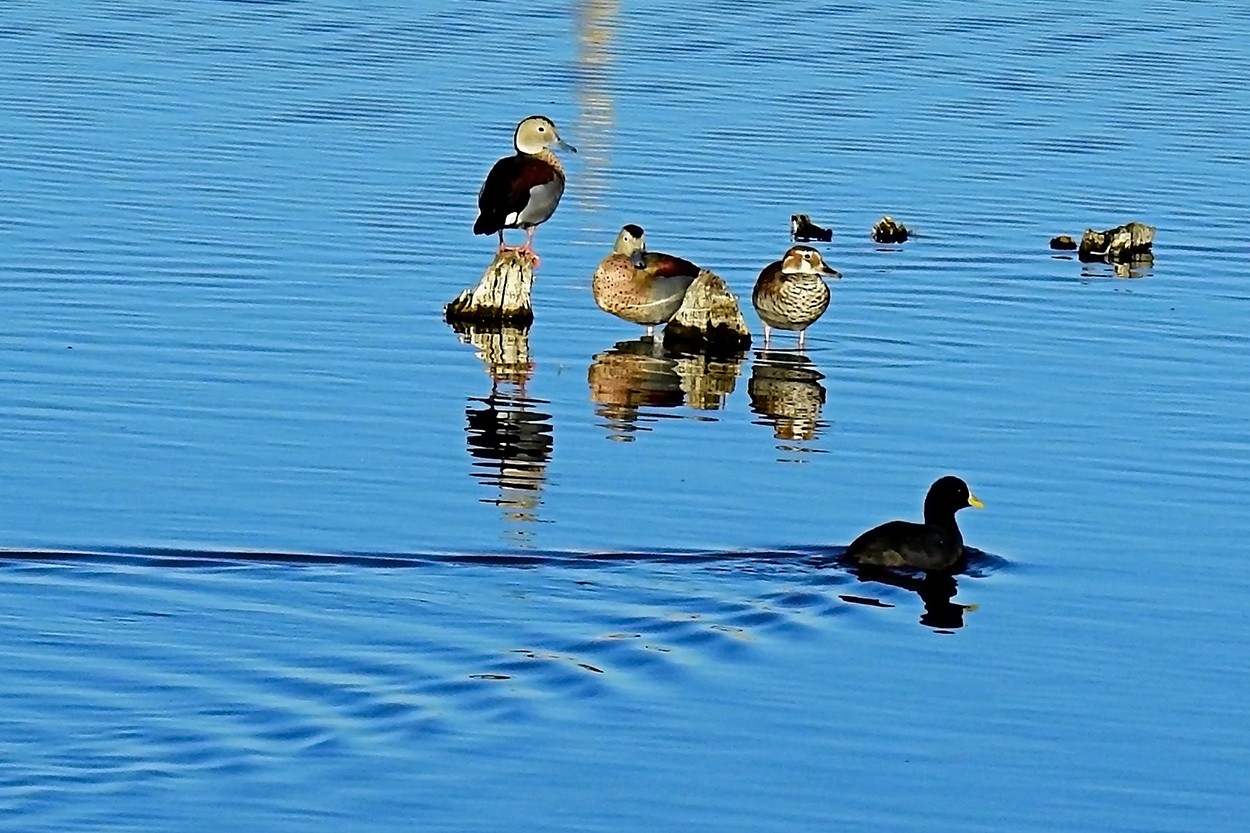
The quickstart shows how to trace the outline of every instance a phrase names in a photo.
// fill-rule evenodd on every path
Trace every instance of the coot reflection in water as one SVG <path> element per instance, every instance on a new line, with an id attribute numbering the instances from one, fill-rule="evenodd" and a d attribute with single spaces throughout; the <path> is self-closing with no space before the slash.
<path id="1" fill-rule="evenodd" d="M 820 418 L 827 394 L 821 380 L 826 377 L 803 353 L 785 351 L 760 351 L 754 361 L 748 387 L 751 410 L 761 417 L 754 424 L 771 426 L 783 461 L 797 459 L 789 455 L 825 451 L 814 444 L 829 423 Z"/>
<path id="2" fill-rule="evenodd" d="M 596 404 L 596 414 L 604 419 L 609 430 L 608 439 L 632 442 L 634 431 L 649 430 L 643 423 L 652 422 L 666 415 L 652 410 L 677 408 L 684 405 L 699 411 L 720 410 L 734 390 L 744 359 L 742 354 L 716 355 L 667 351 L 660 340 L 644 339 L 619 342 L 609 349 L 595 355 L 588 369 L 588 380 L 591 398 Z"/>
<path id="3" fill-rule="evenodd" d="M 862 593 L 842 593 L 838 596 L 845 602 L 873 607 L 892 608 L 894 605 L 874 595 L 868 595 L 868 585 L 876 584 L 905 590 L 916 594 L 923 604 L 923 610 L 919 618 L 919 624 L 940 632 L 950 632 L 965 626 L 964 613 L 978 609 L 978 605 L 955 602 L 960 580 L 982 578 L 1007 566 L 1008 562 L 1003 558 L 972 548 L 966 548 L 964 557 L 952 570 L 928 572 L 906 568 L 890 568 L 874 565 L 856 563 L 846 557 L 845 552 L 829 560 L 827 566 L 843 569 L 866 586 Z"/>
<path id="4" fill-rule="evenodd" d="M 954 631 L 964 626 L 964 611 L 976 609 L 977 605 L 965 605 L 952 601 L 959 589 L 954 575 L 940 573 L 933 573 L 918 575 L 897 574 L 885 569 L 872 567 L 855 567 L 850 570 L 860 581 L 885 584 L 916 593 L 925 607 L 919 619 L 920 624 L 940 631 Z M 894 607 L 878 598 L 852 594 L 840 594 L 840 598 L 848 603 L 879 607 Z"/>

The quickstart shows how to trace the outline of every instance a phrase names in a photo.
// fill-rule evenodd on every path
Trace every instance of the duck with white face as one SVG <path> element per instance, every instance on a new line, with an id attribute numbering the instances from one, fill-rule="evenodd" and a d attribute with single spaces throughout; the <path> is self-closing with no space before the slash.
<path id="1" fill-rule="evenodd" d="M 805 246 L 794 246 L 785 253 L 781 260 L 771 263 L 761 271 L 752 294 L 752 303 L 764 326 L 764 345 L 768 347 L 773 328 L 799 332 L 798 347 L 804 348 L 807 328 L 822 316 L 830 304 L 831 293 L 825 277 L 839 279 L 841 274 L 826 264 L 818 250 Z"/>
<path id="2" fill-rule="evenodd" d="M 645 231 L 639 226 L 629 223 L 618 234 L 612 252 L 601 261 L 592 278 L 592 293 L 597 305 L 603 310 L 623 319 L 646 327 L 646 335 L 653 338 L 655 326 L 669 321 L 681 305 L 687 291 L 699 273 L 699 266 L 689 261 L 666 253 L 646 251 Z"/>
<path id="3" fill-rule="evenodd" d="M 527 233 L 526 242 L 514 250 L 534 256 L 533 239 L 536 227 L 552 216 L 564 191 L 566 179 L 562 164 L 551 148 L 558 148 L 572 152 L 577 150 L 561 139 L 553 120 L 537 114 L 520 121 L 514 133 L 514 155 L 500 159 L 493 165 L 480 190 L 478 198 L 479 214 L 473 228 L 474 234 L 498 233 L 500 251 L 506 250 L 503 232 L 505 228 L 521 228 Z"/>

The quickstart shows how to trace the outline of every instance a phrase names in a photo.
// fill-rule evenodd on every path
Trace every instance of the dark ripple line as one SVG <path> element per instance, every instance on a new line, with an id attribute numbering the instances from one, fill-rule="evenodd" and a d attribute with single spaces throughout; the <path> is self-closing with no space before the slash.
<path id="1" fill-rule="evenodd" d="M 845 548 L 839 545 L 766 550 L 573 552 L 553 551 L 530 553 L 397 553 L 375 552 L 315 553 L 231 550 L 209 551 L 158 547 L 140 547 L 121 549 L 79 550 L 0 548 L 0 564 L 47 563 L 84 563 L 188 569 L 218 568 L 224 566 L 351 566 L 379 569 L 410 568 L 435 565 L 497 566 L 502 567 L 591 566 L 636 563 L 675 564 L 710 564 L 727 562 L 814 567 L 839 566 Z M 1010 561 L 970 547 L 965 575 L 980 576 L 1009 566 Z"/>
<path id="2" fill-rule="evenodd" d="M 792 562 L 815 558 L 833 559 L 842 548 L 823 548 L 803 550 L 738 551 L 606 552 L 472 553 L 398 553 L 376 552 L 318 553 L 231 550 L 209 551 L 156 547 L 137 547 L 122 549 L 79 550 L 0 548 L 0 562 L 85 562 L 173 568 L 204 568 L 233 564 L 264 565 L 355 566 L 373 568 L 406 568 L 437 564 L 451 564 L 518 567 L 557 566 L 631 562 L 678 563 L 700 563 L 741 560 L 747 561 Z"/>

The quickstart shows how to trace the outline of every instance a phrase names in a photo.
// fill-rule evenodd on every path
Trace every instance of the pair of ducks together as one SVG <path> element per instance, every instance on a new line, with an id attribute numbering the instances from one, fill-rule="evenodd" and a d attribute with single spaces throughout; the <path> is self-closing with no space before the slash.
<path id="1" fill-rule="evenodd" d="M 565 188 L 565 171 L 551 147 L 576 150 L 561 139 L 554 123 L 546 116 L 530 116 L 517 125 L 514 135 L 515 154 L 496 161 L 479 192 L 479 216 L 474 225 L 474 234 L 498 233 L 500 251 L 505 249 L 503 229 L 522 228 L 527 234 L 526 243 L 516 249 L 533 256 L 534 229 L 552 216 Z M 643 228 L 627 224 L 617 237 L 613 252 L 601 262 L 593 279 L 595 301 L 603 310 L 647 327 L 648 334 L 673 316 L 700 270 L 692 263 L 671 255 L 646 251 Z M 964 556 L 964 542 L 954 516 L 962 508 L 985 506 L 959 477 L 944 476 L 933 483 L 925 498 L 923 523 L 894 520 L 864 532 L 849 545 L 843 558 L 860 564 L 942 571 L 956 566 Z M 831 296 L 822 276 L 839 277 L 812 247 L 794 246 L 780 260 L 765 267 L 755 284 L 752 301 L 764 324 L 766 345 L 774 328 L 799 331 L 799 347 L 803 346 L 806 329 L 827 309 Z"/>
<path id="2" fill-rule="evenodd" d="M 600 308 L 625 320 L 646 326 L 648 336 L 653 336 L 654 326 L 668 322 L 681 306 L 687 291 L 701 270 L 694 263 L 669 254 L 647 251 L 643 228 L 630 224 L 623 227 L 617 236 L 612 253 L 603 259 L 594 273 L 592 288 L 594 299 Z M 798 347 L 804 347 L 807 328 L 822 316 L 830 304 L 831 292 L 823 277 L 841 278 L 840 274 L 827 265 L 817 250 L 806 246 L 793 246 L 779 260 L 767 265 L 759 275 L 752 292 L 752 303 L 764 326 L 765 347 L 770 343 L 773 328 L 798 332 Z"/>
<path id="3" fill-rule="evenodd" d="M 521 120 L 514 132 L 514 154 L 496 161 L 478 193 L 479 214 L 473 229 L 475 234 L 498 234 L 500 251 L 505 250 L 504 229 L 519 228 L 526 232 L 526 242 L 513 250 L 533 256 L 534 229 L 553 215 L 563 193 L 566 181 L 564 168 L 552 148 L 576 150 L 562 139 L 552 119 L 538 115 Z M 622 227 L 611 253 L 597 266 L 592 283 L 593 297 L 600 308 L 625 320 L 645 326 L 649 337 L 656 326 L 670 321 L 701 269 L 687 260 L 659 252 L 647 252 L 643 228 L 632 224 Z M 769 344 L 773 328 L 797 331 L 799 348 L 805 345 L 806 330 L 828 309 L 831 293 L 824 277 L 841 278 L 840 274 L 825 264 L 817 249 L 797 245 L 761 271 L 752 294 L 752 302 L 764 326 L 765 346 Z"/>

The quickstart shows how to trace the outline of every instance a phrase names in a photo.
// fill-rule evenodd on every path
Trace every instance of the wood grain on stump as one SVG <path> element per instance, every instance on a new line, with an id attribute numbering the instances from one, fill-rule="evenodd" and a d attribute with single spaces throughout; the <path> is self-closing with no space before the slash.
<path id="1" fill-rule="evenodd" d="M 535 258 L 532 254 L 510 250 L 497 253 L 475 287 L 465 290 L 445 307 L 445 318 L 450 323 L 466 323 L 527 326 L 533 322 L 531 294 L 534 277 Z"/>
<path id="2" fill-rule="evenodd" d="M 664 336 L 666 344 L 672 345 L 676 343 L 701 349 L 737 351 L 749 347 L 751 336 L 739 306 L 737 296 L 732 293 L 723 279 L 706 269 L 702 269 L 687 291 L 680 307 L 666 326 Z"/>

